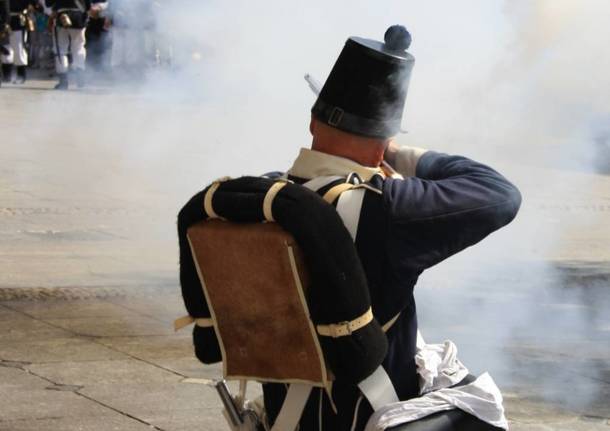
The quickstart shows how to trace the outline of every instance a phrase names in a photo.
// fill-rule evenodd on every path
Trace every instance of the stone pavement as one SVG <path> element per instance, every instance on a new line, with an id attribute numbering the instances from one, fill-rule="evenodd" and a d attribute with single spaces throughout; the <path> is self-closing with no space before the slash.
<path id="1" fill-rule="evenodd" d="M 158 289 L 127 294 L 92 289 L 67 296 L 65 291 L 57 293 L 57 298 L 27 298 L 22 290 L 12 296 L 5 288 L 0 306 L 0 431 L 76 430 L 156 430 L 173 431 L 197 429 L 211 431 L 228 429 L 220 412 L 220 403 L 213 389 L 201 383 L 189 383 L 188 379 L 214 379 L 221 375 L 219 366 L 203 366 L 193 356 L 189 329 L 174 334 L 172 320 L 185 312 L 177 291 Z M 512 430 L 574 430 L 610 430 L 610 417 L 601 415 L 585 415 L 543 402 L 525 398 L 522 393 L 506 391 L 505 402 Z M 257 388 L 253 388 L 251 395 L 257 394 Z"/>
<path id="2" fill-rule="evenodd" d="M 219 367 L 205 367 L 193 358 L 189 330 L 174 334 L 171 321 L 183 312 L 180 298 L 174 294 L 135 297 L 122 296 L 80 300 L 30 300 L 2 301 L 0 308 L 0 430 L 184 430 L 188 429 L 225 430 L 224 420 L 219 413 L 219 403 L 213 389 L 200 384 L 185 383 L 186 377 L 217 378 L 220 373 Z"/>

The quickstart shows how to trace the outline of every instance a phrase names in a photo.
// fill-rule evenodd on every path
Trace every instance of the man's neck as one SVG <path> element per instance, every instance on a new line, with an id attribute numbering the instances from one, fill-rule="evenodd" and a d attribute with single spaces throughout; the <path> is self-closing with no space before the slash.
<path id="1" fill-rule="evenodd" d="M 312 150 L 351 160 L 361 165 L 368 167 L 379 167 L 383 159 L 384 149 L 381 147 L 367 147 L 364 145 L 346 145 L 326 144 L 314 138 L 312 145 Z"/>
<path id="2" fill-rule="evenodd" d="M 380 169 L 375 167 L 367 167 L 362 165 L 357 162 L 347 158 L 313 150 L 303 148 L 294 162 L 292 166 L 288 171 L 289 176 L 307 179 L 329 176 L 337 176 L 344 177 L 356 172 L 362 180 L 367 181 L 375 175 L 380 173 Z"/>

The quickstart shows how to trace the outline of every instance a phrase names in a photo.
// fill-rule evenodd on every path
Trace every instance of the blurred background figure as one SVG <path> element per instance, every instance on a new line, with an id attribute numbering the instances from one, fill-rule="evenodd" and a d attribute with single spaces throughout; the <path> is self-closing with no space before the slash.
<path id="1" fill-rule="evenodd" d="M 112 44 L 111 65 L 115 79 L 122 81 L 132 81 L 142 76 L 142 72 L 148 67 L 155 66 L 160 55 L 157 48 L 155 10 L 156 2 L 148 0 L 109 0 L 109 6 L 108 10 L 111 23 Z"/>
<path id="2" fill-rule="evenodd" d="M 28 64 L 28 53 L 27 46 L 29 33 L 34 31 L 34 24 L 30 16 L 30 12 L 36 4 L 36 0 L 9 0 L 10 18 L 9 20 L 10 30 L 8 37 L 4 37 L 2 54 L 1 58 L 2 64 L 2 73 L 4 82 L 12 82 L 20 84 L 26 82 L 26 68 Z"/>
<path id="3" fill-rule="evenodd" d="M 139 0 L 110 0 L 109 7 L 109 14 L 111 22 L 112 45 L 111 60 L 111 66 L 113 70 L 114 77 L 118 80 L 132 79 L 136 77 L 143 58 L 143 49 L 144 41 L 142 33 L 143 24 L 138 14 L 143 2 Z"/>
<path id="4" fill-rule="evenodd" d="M 38 0 L 35 9 L 31 12 L 31 16 L 34 23 L 35 31 L 31 33 L 29 39 L 31 43 L 29 45 L 29 67 L 32 69 L 38 69 L 43 71 L 44 75 L 48 76 L 52 76 L 52 70 L 54 66 L 53 41 L 49 27 L 49 18 L 52 12 L 51 9 L 46 7 L 44 0 Z"/>
<path id="5" fill-rule="evenodd" d="M 8 0 L 0 0 L 0 56 L 8 55 L 9 51 L 5 46 L 9 43 L 10 31 L 9 21 L 10 17 L 10 10 Z M 0 68 L 0 87 L 3 80 L 3 72 Z"/>
<path id="6" fill-rule="evenodd" d="M 8 42 L 10 31 L 9 21 L 10 17 L 10 10 L 8 0 L 0 0 L 0 55 L 4 55 L 8 54 L 8 50 L 5 46 Z M 2 80 L 2 74 L 0 70 L 0 83 Z"/>
<path id="7" fill-rule="evenodd" d="M 171 12 L 167 9 L 172 6 L 156 0 L 150 0 L 150 8 L 147 15 L 147 19 L 148 25 L 146 35 L 148 42 L 147 51 L 147 55 L 152 62 L 152 66 L 157 67 L 171 67 L 173 59 L 173 46 L 171 40 L 171 32 L 167 31 L 168 26 L 162 26 L 158 25 L 158 21 L 159 17 L 168 16 Z"/>
<path id="8" fill-rule="evenodd" d="M 56 60 L 56 70 L 59 81 L 54 89 L 63 90 L 68 89 L 69 84 L 68 75 L 70 68 L 69 58 L 71 58 L 71 67 L 78 87 L 82 88 L 85 84 L 84 75 L 86 59 L 85 34 L 91 7 L 91 0 L 46 0 L 46 6 L 51 7 L 53 12 L 52 21 Z"/>
<path id="9" fill-rule="evenodd" d="M 172 42 L 172 33 L 163 26 L 158 25 L 160 17 L 169 16 L 172 6 L 157 0 L 0 0 L 0 47 L 4 80 L 16 83 L 24 83 L 26 78 L 26 67 L 32 69 L 37 78 L 58 77 L 57 89 L 67 89 L 72 78 L 78 87 L 83 87 L 87 80 L 102 81 L 110 77 L 117 82 L 133 83 L 142 79 L 148 71 L 170 68 L 174 66 L 174 46 Z M 182 51 L 189 51 L 181 45 Z"/>
<path id="10" fill-rule="evenodd" d="M 8 0 L 0 0 L 0 31 L 4 31 L 5 30 L 8 23 L 9 18 L 10 14 L 10 10 L 8 2 Z"/>
<path id="11" fill-rule="evenodd" d="M 110 51 L 111 41 L 109 35 L 109 20 L 105 14 L 109 4 L 107 0 L 92 0 L 91 8 L 89 12 L 89 21 L 85 32 L 86 40 L 87 59 L 86 62 L 88 72 L 99 72 L 105 74 L 109 72 L 110 63 L 108 56 Z"/>
<path id="12" fill-rule="evenodd" d="M 163 65 L 169 65 L 171 61 L 171 47 L 169 35 L 161 32 L 158 23 L 158 17 L 163 16 L 162 6 L 161 2 L 154 0 L 142 3 L 148 3 L 148 7 L 142 10 L 144 46 L 144 58 L 145 66 L 150 68 L 155 67 L 159 67 Z"/>

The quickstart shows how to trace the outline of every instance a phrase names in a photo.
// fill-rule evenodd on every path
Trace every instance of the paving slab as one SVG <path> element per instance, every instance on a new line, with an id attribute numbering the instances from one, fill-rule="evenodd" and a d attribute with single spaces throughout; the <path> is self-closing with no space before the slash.
<path id="1" fill-rule="evenodd" d="M 173 328 L 169 325 L 156 319 L 136 315 L 130 316 L 126 315 L 122 317 L 83 317 L 68 319 L 46 319 L 46 322 L 76 334 L 84 336 L 101 337 L 124 336 L 168 335 L 173 333 Z"/>
<path id="2" fill-rule="evenodd" d="M 210 365 L 201 363 L 194 355 L 190 355 L 180 358 L 175 358 L 169 359 L 165 358 L 154 360 L 154 363 L 158 364 L 163 367 L 174 371 L 188 377 L 212 379 L 218 379 L 222 378 L 222 365 L 219 363 Z"/>
<path id="3" fill-rule="evenodd" d="M 88 387 L 92 387 L 100 385 L 116 385 L 120 387 L 125 384 L 135 385 L 142 384 L 168 384 L 177 383 L 182 380 L 182 376 L 147 363 L 132 359 L 120 359 L 122 360 L 79 362 L 66 362 L 59 364 L 31 364 L 28 369 L 55 382 L 70 385 L 78 385 Z"/>
<path id="4" fill-rule="evenodd" d="M 530 399 L 516 394 L 506 393 L 504 396 L 504 404 L 507 416 L 511 425 L 511 430 L 521 431 L 522 430 L 551 430 L 566 431 L 571 430 L 578 431 L 582 430 L 607 431 L 610 429 L 610 417 L 592 416 L 584 415 L 568 408 L 565 408 L 539 400 Z"/>
<path id="5" fill-rule="evenodd" d="M 527 424 L 509 422 L 510 430 L 513 431 L 608 431 L 610 428 L 606 423 L 592 423 L 586 420 L 582 420 L 577 418 L 573 418 L 565 421 L 566 422 L 554 422 Z"/>
<path id="6" fill-rule="evenodd" d="M 53 326 L 44 322 L 31 319 L 20 319 L 16 320 L 6 320 L 0 321 L 0 343 L 22 341 L 46 339 L 51 339 L 55 337 L 64 338 L 72 336 L 71 332 Z"/>
<path id="7" fill-rule="evenodd" d="M 29 319 L 29 317 L 24 315 L 23 314 L 13 310 L 1 304 L 0 305 L 0 322 L 3 321 L 14 321 L 18 319 L 20 320 Z"/>
<path id="8" fill-rule="evenodd" d="M 78 391 L 98 401 L 149 422 L 151 417 L 155 415 L 164 414 L 186 410 L 193 410 L 203 408 L 215 408 L 220 415 L 221 403 L 215 390 L 205 385 L 198 385 L 180 382 L 170 383 L 130 383 L 126 381 L 122 384 L 102 384 L 86 386 Z"/>
<path id="9" fill-rule="evenodd" d="M 12 309 L 20 311 L 39 319 L 61 319 L 84 318 L 111 317 L 119 317 L 125 314 L 125 310 L 118 306 L 109 302 L 97 300 L 50 300 L 41 301 L 30 301 L 32 300 L 6 302 Z"/>
<path id="10" fill-rule="evenodd" d="M 0 343 L 0 358 L 9 361 L 19 361 L 32 363 L 71 362 L 108 360 L 125 359 L 129 358 L 124 354 L 116 351 L 110 348 L 80 337 L 72 337 L 66 338 L 54 337 L 50 339 L 45 339 L 10 341 Z"/>
<path id="11" fill-rule="evenodd" d="M 209 409 L 205 408 L 184 410 L 168 412 L 161 414 L 155 414 L 148 416 L 149 422 L 164 430 L 179 431 L 192 431 L 196 430 L 215 431 L 227 431 L 230 429 L 225 419 L 220 412 L 219 408 Z"/>
<path id="12" fill-rule="evenodd" d="M 44 417 L 19 420 L 0 421 L 0 431 L 151 431 L 151 426 L 137 421 L 131 418 L 118 414 L 113 415 L 108 415 L 91 417 L 86 415 L 74 417 L 69 417 L 65 416 L 45 418 Z"/>
<path id="13" fill-rule="evenodd" d="M 46 388 L 53 388 L 53 384 L 28 373 L 22 369 L 16 368 L 0 367 L 0 422 L 39 418 L 82 417 L 100 415 L 105 415 L 109 413 L 107 409 L 70 391 L 59 391 Z"/>
<path id="14" fill-rule="evenodd" d="M 154 336 L 105 337 L 98 338 L 97 342 L 115 350 L 131 355 L 135 357 L 155 362 L 159 359 L 178 359 L 187 358 L 194 355 L 192 337 L 188 331 L 184 331 L 178 334 Z"/>
<path id="15" fill-rule="evenodd" d="M 129 360 L 82 362 L 78 363 L 70 362 L 59 364 L 33 364 L 26 367 L 34 372 L 58 383 L 72 387 L 78 387 L 78 392 L 103 404 L 139 418 L 148 423 L 151 417 L 161 418 L 189 416 L 201 409 L 210 408 L 220 414 L 220 402 L 214 389 L 202 384 L 185 383 L 183 377 L 143 362 L 130 359 Z M 189 410 L 183 415 L 176 413 L 183 410 Z M 196 417 L 202 418 L 199 412 Z"/>
<path id="16" fill-rule="evenodd" d="M 142 295 L 120 298 L 107 298 L 108 302 L 137 311 L 145 315 L 173 314 L 178 312 L 178 317 L 187 313 L 184 304 L 181 294 L 179 285 L 177 284 L 163 290 L 161 295 L 157 292 Z"/>
<path id="17" fill-rule="evenodd" d="M 187 314 L 180 292 L 180 288 L 176 286 L 173 288 L 169 288 L 165 290 L 160 294 L 147 295 L 141 298 L 109 298 L 108 301 L 133 312 L 162 321 L 170 327 L 172 326 L 174 320 Z"/>

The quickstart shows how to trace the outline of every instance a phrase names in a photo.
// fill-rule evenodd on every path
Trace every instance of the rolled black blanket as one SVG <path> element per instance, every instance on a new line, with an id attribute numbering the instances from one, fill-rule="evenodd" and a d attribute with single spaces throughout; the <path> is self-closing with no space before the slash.
<path id="1" fill-rule="evenodd" d="M 353 320 L 366 312 L 371 305 L 366 277 L 351 237 L 334 207 L 323 200 L 319 195 L 300 185 L 289 183 L 279 191 L 272 204 L 272 213 L 277 223 L 294 237 L 304 254 L 312 284 L 307 294 L 308 307 L 314 324 L 330 324 Z M 319 336 L 323 352 L 328 365 L 337 380 L 358 383 L 372 373 L 381 363 L 387 352 L 387 340 L 377 320 L 373 321 L 350 335 L 336 338 Z M 232 222 L 260 222 L 264 221 L 263 204 L 266 193 L 275 181 L 258 177 L 243 177 L 221 183 L 213 196 L 212 205 L 218 215 Z M 203 205 L 206 189 L 193 197 L 181 210 L 178 217 L 178 230 L 180 250 L 180 279 L 184 301 L 189 314 L 194 317 L 211 317 L 206 303 L 186 236 L 188 228 L 194 224 L 208 218 Z M 194 340 L 196 356 L 204 363 L 218 362 L 222 359 L 213 328 L 194 327 Z"/>

